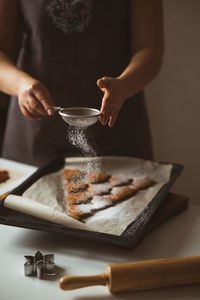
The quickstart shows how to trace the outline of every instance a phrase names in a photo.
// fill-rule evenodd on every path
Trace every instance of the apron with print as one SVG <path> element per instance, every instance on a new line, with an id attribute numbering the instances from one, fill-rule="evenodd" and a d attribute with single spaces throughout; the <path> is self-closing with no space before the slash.
<path id="1" fill-rule="evenodd" d="M 18 67 L 43 83 L 49 90 L 55 106 L 67 107 L 72 106 L 78 106 L 91 107 L 100 109 L 103 94 L 96 84 L 97 80 L 104 76 L 116 77 L 121 73 L 130 61 L 129 32 L 129 1 L 123 0 L 35 0 L 18 0 L 23 29 L 23 39 L 17 63 Z M 23 116 L 18 105 L 18 101 L 13 96 L 9 109 L 3 149 L 3 157 L 37 166 L 47 162 L 56 155 L 61 154 L 73 156 L 80 155 L 72 146 L 67 139 L 69 128 L 57 113 L 53 116 L 44 118 L 40 121 L 32 121 Z M 152 158 L 151 142 L 146 111 L 142 92 L 126 101 L 119 114 L 116 124 L 112 129 L 102 126 L 99 122 L 87 129 L 87 135 L 96 146 L 99 155 L 125 155 L 146 158 Z"/>

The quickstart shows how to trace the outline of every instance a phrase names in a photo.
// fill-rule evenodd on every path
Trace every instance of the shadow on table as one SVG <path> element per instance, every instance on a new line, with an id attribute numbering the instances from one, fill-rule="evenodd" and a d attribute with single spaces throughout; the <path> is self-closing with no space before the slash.
<path id="1" fill-rule="evenodd" d="M 199 285 L 197 286 L 192 286 L 176 287 L 161 289 L 143 291 L 135 292 L 120 293 L 114 294 L 109 294 L 104 296 L 92 295 L 91 296 L 87 295 L 88 296 L 75 297 L 72 299 L 77 300 L 105 300 L 109 299 L 124 300 L 156 300 L 161 300 L 159 299 L 166 300 L 172 299 L 174 300 L 199 299 L 200 291 L 200 287 Z"/>
<path id="2" fill-rule="evenodd" d="M 55 268 L 55 273 L 57 274 L 53 275 L 50 276 L 50 275 L 44 277 L 45 280 L 48 281 L 58 281 L 62 276 L 67 275 L 66 269 L 56 265 Z"/>
<path id="3" fill-rule="evenodd" d="M 23 232 L 23 234 L 14 241 L 12 238 L 12 247 L 36 249 L 45 252 L 50 252 L 69 255 L 81 258 L 90 261 L 92 259 L 101 261 L 107 263 L 114 263 L 128 261 L 173 257 L 180 256 L 181 250 L 187 245 L 191 244 L 190 236 L 194 235 L 195 228 L 195 224 L 199 219 L 199 212 L 194 209 L 191 211 L 187 211 L 161 225 L 146 236 L 141 244 L 135 250 L 128 251 L 121 248 L 97 242 L 93 242 L 89 241 L 66 237 L 65 235 L 34 231 Z"/>

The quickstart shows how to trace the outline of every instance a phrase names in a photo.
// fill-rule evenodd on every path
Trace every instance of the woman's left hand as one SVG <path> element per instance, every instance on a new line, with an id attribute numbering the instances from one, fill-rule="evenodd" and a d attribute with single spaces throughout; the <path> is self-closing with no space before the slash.
<path id="1" fill-rule="evenodd" d="M 101 115 L 99 119 L 100 121 L 103 125 L 107 125 L 107 122 L 109 127 L 113 127 L 114 124 L 117 118 L 119 112 L 124 103 L 125 99 L 121 96 L 122 92 L 120 79 L 111 77 L 104 77 L 100 79 L 97 82 L 98 87 L 104 92 L 104 95 L 102 100 L 101 111 Z"/>

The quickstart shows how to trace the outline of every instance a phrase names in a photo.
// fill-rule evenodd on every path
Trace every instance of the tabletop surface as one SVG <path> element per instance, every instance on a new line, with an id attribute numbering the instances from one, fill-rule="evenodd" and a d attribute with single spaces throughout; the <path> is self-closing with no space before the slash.
<path id="1" fill-rule="evenodd" d="M 58 285 L 59 278 L 65 275 L 92 275 L 104 272 L 106 264 L 152 259 L 198 255 L 200 252 L 200 241 L 199 237 L 200 227 L 200 206 L 190 205 L 189 209 L 180 215 L 172 219 L 161 225 L 146 236 L 142 244 L 137 248 L 133 250 L 126 250 L 108 245 L 69 238 L 61 235 L 2 225 L 0 225 L 0 235 L 1 239 L 0 256 L 0 300 L 49 299 L 82 300 L 131 299 L 137 300 L 150 299 L 165 299 L 200 299 L 200 285 L 192 286 L 168 288 L 157 290 L 123 293 L 111 295 L 106 287 L 92 287 L 71 291 L 62 291 Z M 25 260 L 24 255 L 34 255 L 37 250 L 40 250 L 43 254 L 54 253 L 57 273 L 55 277 L 51 277 L 44 280 L 37 279 L 36 277 L 24 277 L 24 264 Z"/>

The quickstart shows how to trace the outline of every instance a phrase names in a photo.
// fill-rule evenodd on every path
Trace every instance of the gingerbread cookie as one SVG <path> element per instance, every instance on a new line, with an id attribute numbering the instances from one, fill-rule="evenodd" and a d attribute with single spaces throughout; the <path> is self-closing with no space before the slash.
<path id="1" fill-rule="evenodd" d="M 118 187 L 113 187 L 111 191 L 111 193 L 113 196 L 115 200 L 115 202 L 118 201 L 125 199 L 133 195 L 134 193 L 134 191 L 132 187 L 128 186 L 122 186 Z"/>
<path id="2" fill-rule="evenodd" d="M 109 179 L 109 181 L 112 187 L 118 186 L 129 185 L 133 180 L 133 179 L 124 175 L 112 175 Z"/>
<path id="3" fill-rule="evenodd" d="M 148 187 L 155 183 L 154 181 L 146 177 L 140 177 L 130 178 L 130 176 L 122 175 L 110 175 L 102 172 L 96 173 L 90 173 L 86 175 L 84 172 L 77 169 L 65 169 L 63 172 L 63 176 L 66 181 L 65 186 L 68 194 L 67 195 L 66 200 L 68 208 L 68 215 L 80 221 L 85 218 L 91 216 L 96 212 L 114 205 L 118 202 L 127 199 L 132 196 L 138 191 Z"/>
<path id="4" fill-rule="evenodd" d="M 9 179 L 9 174 L 7 170 L 0 170 L 0 183 L 4 182 Z"/>
<path id="5" fill-rule="evenodd" d="M 66 189 L 68 193 L 72 193 L 73 191 L 73 193 L 82 192 L 86 190 L 88 186 L 85 182 L 80 180 L 75 180 L 77 181 L 67 181 L 65 185 Z"/>
<path id="6" fill-rule="evenodd" d="M 97 173 L 90 173 L 87 175 L 87 179 L 88 183 L 102 183 L 108 180 L 110 176 L 111 175 L 101 172 Z"/>
<path id="7" fill-rule="evenodd" d="M 102 195 L 107 194 L 111 191 L 111 187 L 112 188 L 110 183 L 109 182 L 105 182 L 103 183 L 93 184 L 89 184 L 88 191 L 91 195 L 91 196 L 98 195 Z"/>
<path id="8" fill-rule="evenodd" d="M 78 220 L 82 220 L 83 218 L 91 216 L 96 211 L 100 211 L 98 210 L 104 209 L 112 205 L 113 198 L 112 195 L 107 195 L 103 196 L 94 196 L 91 201 L 91 202 L 84 204 L 74 205 L 70 205 L 68 209 L 68 215 Z"/>
<path id="9" fill-rule="evenodd" d="M 80 179 L 84 178 L 85 174 L 84 172 L 78 169 L 64 169 L 63 174 L 64 179 L 68 181 L 80 180 Z"/>
<path id="10" fill-rule="evenodd" d="M 78 192 L 76 193 L 69 193 L 66 198 L 67 204 L 70 205 L 77 205 L 85 203 L 88 203 L 91 199 L 91 195 L 87 192 Z"/>
<path id="11" fill-rule="evenodd" d="M 144 189 L 154 184 L 156 182 L 146 177 L 140 177 L 142 178 L 137 177 L 139 178 L 134 178 L 132 184 L 134 190 L 136 191 L 142 189 Z"/>
<path id="12" fill-rule="evenodd" d="M 93 211 L 93 207 L 94 208 L 92 204 L 90 203 L 86 204 L 74 205 L 71 205 L 69 206 L 68 211 L 68 215 L 78 220 L 82 220 L 81 219 L 92 215 Z"/>
<path id="13" fill-rule="evenodd" d="M 92 206 L 93 204 L 94 210 L 98 210 L 106 208 L 110 206 L 112 206 L 113 200 L 114 200 L 113 196 L 109 194 L 110 195 L 98 196 L 94 196 L 91 201 Z"/>

